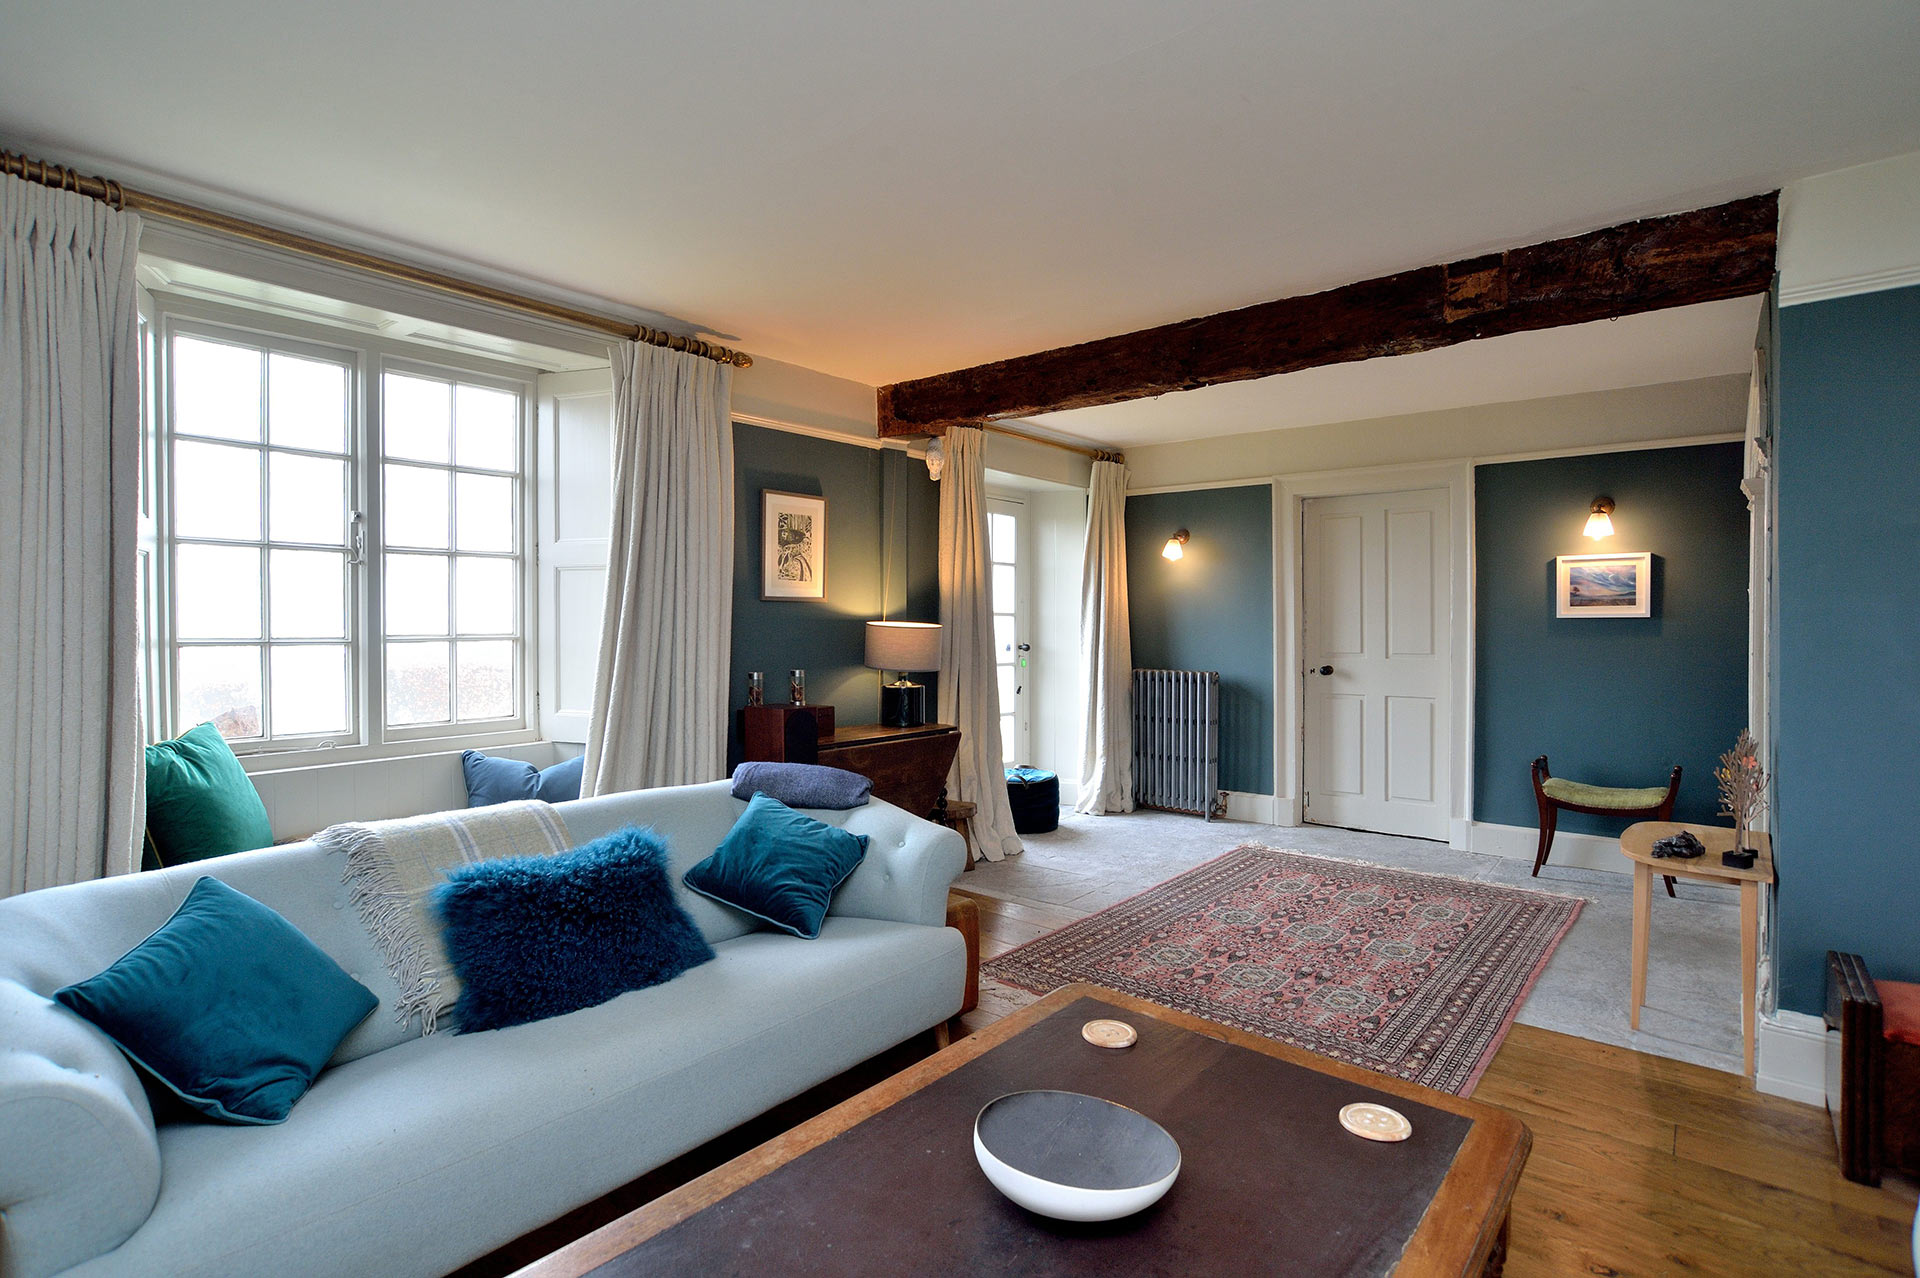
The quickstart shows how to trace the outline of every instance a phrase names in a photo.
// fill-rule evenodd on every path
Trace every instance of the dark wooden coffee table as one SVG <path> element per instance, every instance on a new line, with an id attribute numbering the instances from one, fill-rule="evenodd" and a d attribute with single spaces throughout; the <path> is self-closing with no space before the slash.
<path id="1" fill-rule="evenodd" d="M 1022 1274 L 1498 1274 L 1504 1261 L 1509 1203 L 1532 1142 L 1526 1127 L 1503 1110 L 1371 1073 L 1095 986 L 1074 985 L 1060 991 L 521 1271 L 526 1278 L 679 1274 L 903 1274 L 920 1272 Z M 1099 1225 L 1067 1225 L 1030 1214 L 999 1195 L 979 1170 L 972 1148 L 972 1123 L 981 1106 L 1001 1094 L 1037 1087 L 1083 1091 L 1134 1107 L 1167 1127 L 1184 1151 L 1180 1177 L 1161 1203 L 1130 1219 Z M 1413 1122 L 1412 1138 L 1392 1144 L 1363 1140 L 1338 1126 L 1339 1108 L 1364 1099 L 1391 1105 Z M 1139 1029 L 1139 1042 L 1119 1051 L 1093 1047 L 1080 1037 L 1082 1023 L 1100 1017 L 1123 1019 Z"/>

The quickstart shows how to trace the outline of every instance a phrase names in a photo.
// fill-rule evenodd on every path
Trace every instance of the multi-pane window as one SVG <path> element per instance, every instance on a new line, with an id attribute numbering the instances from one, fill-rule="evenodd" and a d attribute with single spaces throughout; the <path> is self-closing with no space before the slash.
<path id="1" fill-rule="evenodd" d="M 519 615 L 517 477 L 520 401 L 514 394 L 445 377 L 388 370 L 383 377 L 383 446 L 386 723 L 391 727 L 504 718 L 513 715 L 516 701 L 515 654 Z"/>
<path id="2" fill-rule="evenodd" d="M 238 749 L 357 745 L 515 729 L 524 724 L 524 479 L 526 383 L 395 355 L 391 347 L 342 347 L 177 320 L 166 337 L 165 443 L 166 658 L 170 660 L 171 732 L 211 720 Z"/>
<path id="3" fill-rule="evenodd" d="M 351 733 L 353 721 L 349 591 L 349 364 L 268 347 L 176 332 L 171 343 L 171 591 L 177 713 L 182 726 L 210 719 L 229 739 L 246 741 L 319 739 Z"/>

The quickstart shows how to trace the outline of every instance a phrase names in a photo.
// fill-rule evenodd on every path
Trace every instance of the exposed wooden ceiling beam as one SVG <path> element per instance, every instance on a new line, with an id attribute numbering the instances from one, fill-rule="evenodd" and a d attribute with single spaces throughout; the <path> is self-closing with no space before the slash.
<path id="1" fill-rule="evenodd" d="M 1419 352 L 1484 337 L 1548 328 L 1760 293 L 1768 287 L 1774 271 L 1778 191 L 1708 208 L 1628 223 L 1581 235 L 1369 280 L 1311 295 L 1294 297 L 879 388 L 880 436 L 936 434 L 954 425 L 1108 404 L 1337 363 Z"/>

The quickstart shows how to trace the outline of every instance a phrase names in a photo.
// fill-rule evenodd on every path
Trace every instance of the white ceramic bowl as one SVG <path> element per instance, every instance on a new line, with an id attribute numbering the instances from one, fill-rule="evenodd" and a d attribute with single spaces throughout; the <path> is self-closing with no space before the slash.
<path id="1" fill-rule="evenodd" d="M 1066 1091 L 1028 1091 L 1001 1096 L 984 1107 L 975 1120 L 974 1149 L 980 1166 L 992 1184 L 1014 1202 L 1038 1214 L 1057 1219 L 1084 1222 L 1113 1220 L 1136 1213 L 1158 1201 L 1174 1183 L 1181 1166 L 1180 1148 L 1164 1128 L 1132 1109 L 1094 1097 Z"/>

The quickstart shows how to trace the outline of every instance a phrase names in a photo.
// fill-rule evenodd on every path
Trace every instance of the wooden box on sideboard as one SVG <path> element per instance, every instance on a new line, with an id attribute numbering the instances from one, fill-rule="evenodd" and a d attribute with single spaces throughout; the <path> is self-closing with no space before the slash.
<path id="1" fill-rule="evenodd" d="M 781 703 L 742 707 L 741 737 L 744 761 L 817 763 L 819 740 L 834 734 L 834 708 L 829 705 L 796 705 Z"/>

